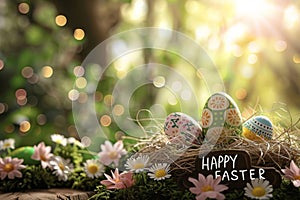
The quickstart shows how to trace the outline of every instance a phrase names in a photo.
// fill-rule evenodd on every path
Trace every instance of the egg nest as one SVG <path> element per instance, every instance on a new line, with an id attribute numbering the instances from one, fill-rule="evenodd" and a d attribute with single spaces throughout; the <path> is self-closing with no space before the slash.
<path id="1" fill-rule="evenodd" d="M 267 141 L 265 140 L 258 142 L 250 140 L 241 136 L 231 136 L 230 142 L 215 145 L 210 151 L 242 150 L 247 152 L 250 156 L 252 166 L 269 167 L 273 167 L 279 170 L 289 166 L 291 160 L 294 160 L 297 164 L 300 160 L 300 137 L 299 139 L 300 131 L 298 129 L 292 133 L 287 131 L 283 134 L 281 134 L 276 138 Z M 173 176 L 181 177 L 193 172 L 195 168 L 195 161 L 198 156 L 205 151 L 207 151 L 205 144 L 193 144 L 188 147 L 179 148 L 178 146 L 168 143 L 168 140 L 164 134 L 158 134 L 147 142 L 139 143 L 141 153 L 149 153 L 151 162 L 166 162 L 171 163 L 171 169 Z"/>

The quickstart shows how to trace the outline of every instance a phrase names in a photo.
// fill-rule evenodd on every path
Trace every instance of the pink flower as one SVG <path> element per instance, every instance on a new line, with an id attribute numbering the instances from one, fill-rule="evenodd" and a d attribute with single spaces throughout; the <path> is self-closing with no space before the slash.
<path id="1" fill-rule="evenodd" d="M 120 174 L 119 173 L 118 169 L 117 167 L 114 173 L 111 170 L 112 177 L 106 174 L 104 174 L 107 179 L 108 180 L 102 180 L 100 183 L 106 186 L 108 190 L 109 189 L 121 189 L 130 187 L 134 184 L 133 173 L 131 172 L 124 172 Z"/>
<path id="2" fill-rule="evenodd" d="M 192 193 L 197 195 L 196 198 L 198 200 L 204 200 L 208 198 L 212 198 L 214 199 L 221 200 L 225 199 L 225 196 L 224 195 L 219 192 L 221 192 L 228 189 L 228 187 L 224 185 L 220 184 L 221 179 L 220 175 L 217 179 L 213 179 L 213 177 L 212 175 L 208 175 L 206 179 L 202 174 L 199 173 L 198 176 L 198 180 L 190 177 L 187 179 L 195 185 L 195 187 L 188 188 Z"/>
<path id="3" fill-rule="evenodd" d="M 121 158 L 121 156 L 126 154 L 127 153 L 125 149 L 123 147 L 123 142 L 120 140 L 113 145 L 112 144 L 110 141 L 104 141 L 106 142 L 102 145 L 101 146 L 101 150 L 103 150 L 99 153 L 100 161 L 105 165 L 110 165 L 113 161 L 116 166 L 117 166 L 120 158 Z"/>
<path id="4" fill-rule="evenodd" d="M 292 181 L 293 185 L 296 187 L 300 187 L 300 170 L 294 162 L 293 159 L 290 164 L 290 168 L 286 167 L 285 169 L 282 169 L 282 171 L 285 175 L 284 177 Z"/>
<path id="5" fill-rule="evenodd" d="M 38 144 L 38 146 L 35 145 L 34 148 L 34 154 L 30 157 L 35 160 L 40 160 L 41 162 L 42 167 L 45 168 L 48 166 L 50 167 L 49 160 L 54 155 L 50 153 L 51 151 L 51 147 L 49 146 L 45 146 L 45 144 L 46 143 L 42 142 Z"/>
<path id="6" fill-rule="evenodd" d="M 3 180 L 7 175 L 9 179 L 13 179 L 16 177 L 20 178 L 22 177 L 22 173 L 18 170 L 26 168 L 25 167 L 24 165 L 20 165 L 23 163 L 23 159 L 14 158 L 12 159 L 11 157 L 8 157 L 4 158 L 0 158 L 0 172 L 1 180 Z"/>

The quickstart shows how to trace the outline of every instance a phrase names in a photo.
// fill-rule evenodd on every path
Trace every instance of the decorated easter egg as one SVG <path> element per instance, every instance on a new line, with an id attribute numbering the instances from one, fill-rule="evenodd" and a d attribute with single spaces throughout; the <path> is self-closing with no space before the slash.
<path id="1" fill-rule="evenodd" d="M 171 143 L 180 142 L 184 143 L 185 144 L 190 144 L 194 142 L 197 143 L 201 143 L 202 141 L 202 130 L 200 124 L 195 120 L 191 117 L 183 113 L 177 112 L 168 115 L 165 121 L 164 126 L 164 131 L 167 137 L 170 141 Z"/>
<path id="2" fill-rule="evenodd" d="M 273 130 L 272 123 L 269 118 L 268 118 L 264 116 L 255 116 L 246 121 L 243 125 L 243 136 L 251 140 L 256 141 L 261 141 L 262 139 L 262 138 L 266 140 L 271 140 L 272 138 Z"/>
<path id="3" fill-rule="evenodd" d="M 242 119 L 241 114 L 237 105 L 233 99 L 227 94 L 222 92 L 218 92 L 210 96 L 204 106 L 202 113 L 201 121 L 202 125 L 202 132 L 205 138 L 205 140 L 215 144 L 216 143 L 229 142 L 232 138 L 233 135 L 239 135 L 242 131 Z"/>
<path id="4" fill-rule="evenodd" d="M 38 161 L 31 159 L 31 155 L 32 156 L 34 152 L 34 148 L 29 146 L 23 146 L 25 147 L 21 147 L 16 149 L 9 154 L 9 156 L 14 157 L 21 159 L 24 159 L 23 164 L 28 165 L 34 165 L 39 164 L 39 161 Z"/>

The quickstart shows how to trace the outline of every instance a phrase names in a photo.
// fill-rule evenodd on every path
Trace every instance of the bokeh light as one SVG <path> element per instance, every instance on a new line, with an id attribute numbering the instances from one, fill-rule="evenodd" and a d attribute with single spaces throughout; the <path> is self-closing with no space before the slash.
<path id="1" fill-rule="evenodd" d="M 0 71 L 4 68 L 4 64 L 3 60 L 0 59 Z"/>
<path id="2" fill-rule="evenodd" d="M 81 89 L 85 88 L 87 85 L 87 81 L 84 77 L 81 77 L 77 78 L 75 82 L 76 86 L 77 87 Z"/>
<path id="3" fill-rule="evenodd" d="M 174 95 L 170 95 L 168 98 L 168 102 L 169 104 L 174 106 L 174 104 L 175 106 L 178 102 L 175 96 Z"/>
<path id="4" fill-rule="evenodd" d="M 244 100 L 247 96 L 247 90 L 243 88 L 241 88 L 237 90 L 235 94 L 236 98 L 239 100 Z"/>
<path id="5" fill-rule="evenodd" d="M 171 86 L 172 90 L 176 92 L 179 92 L 182 88 L 182 83 L 179 81 L 174 81 Z M 199 69 L 199 73 L 202 73 L 200 71 Z M 198 73 L 197 74 L 198 76 Z"/>
<path id="6" fill-rule="evenodd" d="M 68 132 L 71 137 L 76 137 L 78 133 L 77 134 L 77 130 L 75 126 L 74 125 L 70 125 L 68 128 Z"/>
<path id="7" fill-rule="evenodd" d="M 4 113 L 6 111 L 6 107 L 4 103 L 0 103 L 0 114 Z"/>
<path id="8" fill-rule="evenodd" d="M 116 104 L 118 105 L 115 105 L 113 109 L 113 113 L 117 116 L 121 116 L 124 112 L 124 107 L 122 105 Z"/>
<path id="9" fill-rule="evenodd" d="M 295 26 L 299 26 L 300 18 L 299 9 L 298 9 L 293 5 L 289 5 L 284 11 L 284 26 L 285 24 L 286 28 L 291 29 L 295 27 Z"/>
<path id="10" fill-rule="evenodd" d="M 278 52 L 282 52 L 286 50 L 287 48 L 287 43 L 285 41 L 281 40 L 277 40 L 274 45 L 274 49 Z"/>
<path id="11" fill-rule="evenodd" d="M 31 127 L 31 125 L 29 121 L 22 121 L 20 124 L 19 130 L 23 133 L 25 133 L 29 131 Z"/>
<path id="12" fill-rule="evenodd" d="M 76 66 L 75 68 L 74 66 L 73 72 L 76 77 L 82 77 L 85 73 L 85 69 L 81 66 Z"/>
<path id="13" fill-rule="evenodd" d="M 153 81 L 153 85 L 158 88 L 164 87 L 165 83 L 165 78 L 162 76 L 158 76 L 154 78 Z"/>
<path id="14" fill-rule="evenodd" d="M 46 78 L 50 78 L 53 74 L 53 68 L 50 66 L 44 66 L 42 69 L 42 76 Z"/>
<path id="15" fill-rule="evenodd" d="M 255 72 L 254 68 L 253 67 L 249 65 L 246 65 L 240 68 L 241 72 L 240 72 L 243 77 L 247 79 L 251 79 L 253 76 Z"/>
<path id="16" fill-rule="evenodd" d="M 104 101 L 105 105 L 110 106 L 113 104 L 114 100 L 112 95 L 107 95 L 104 97 Z"/>
<path id="17" fill-rule="evenodd" d="M 18 89 L 17 91 L 16 89 L 15 96 L 18 100 L 22 100 L 26 99 L 27 95 L 27 93 L 25 89 Z"/>
<path id="18" fill-rule="evenodd" d="M 118 140 L 122 140 L 125 135 L 125 133 L 121 131 L 117 131 L 115 134 L 115 138 L 118 142 Z"/>
<path id="19" fill-rule="evenodd" d="M 38 124 L 41 125 L 45 125 L 47 121 L 47 118 L 45 114 L 40 114 L 36 117 L 38 118 L 36 119 Z"/>
<path id="20" fill-rule="evenodd" d="M 91 140 L 89 137 L 85 136 L 84 135 L 81 139 L 81 143 L 86 147 L 89 147 L 90 146 L 92 141 Z"/>
<path id="21" fill-rule="evenodd" d="M 103 99 L 103 95 L 100 91 L 96 91 L 95 96 L 95 101 L 98 102 L 102 101 Z"/>
<path id="22" fill-rule="evenodd" d="M 75 29 L 73 35 L 76 40 L 81 40 L 85 37 L 85 33 L 84 30 L 77 28 L 79 29 Z"/>
<path id="23" fill-rule="evenodd" d="M 78 101 L 79 103 L 83 103 L 82 104 L 87 102 L 88 98 L 88 97 L 87 93 L 82 92 L 79 94 Z"/>
<path id="24" fill-rule="evenodd" d="M 36 74 L 34 74 L 29 78 L 27 80 L 30 84 L 34 84 L 38 83 L 39 79 L 39 76 Z"/>
<path id="25" fill-rule="evenodd" d="M 273 6 L 266 0 L 235 0 L 235 8 L 236 14 L 240 16 L 252 18 L 253 20 L 257 20 L 257 18 L 265 17 L 266 16 L 272 13 L 273 9 Z"/>
<path id="26" fill-rule="evenodd" d="M 109 126 L 110 126 L 111 122 L 111 117 L 107 115 L 103 115 L 100 119 L 100 121 L 101 125 L 106 127 Z"/>
<path id="27" fill-rule="evenodd" d="M 29 4 L 24 2 L 22 4 L 21 2 L 18 6 L 18 9 L 21 14 L 27 14 L 30 10 Z"/>
<path id="28" fill-rule="evenodd" d="M 248 57 L 248 63 L 251 64 L 255 64 L 256 63 L 258 59 L 256 54 L 250 54 Z"/>
<path id="29" fill-rule="evenodd" d="M 23 68 L 21 72 L 23 77 L 25 78 L 29 78 L 33 76 L 34 72 L 32 67 L 27 66 Z"/>
<path id="30" fill-rule="evenodd" d="M 67 18 L 63 15 L 57 15 L 55 18 L 55 22 L 58 26 L 62 26 L 61 27 L 66 25 L 67 21 Z"/>
<path id="31" fill-rule="evenodd" d="M 14 125 L 10 124 L 6 126 L 5 127 L 4 131 L 7 133 L 13 133 L 15 129 Z"/>
<path id="32" fill-rule="evenodd" d="M 73 89 L 69 91 L 68 94 L 68 98 L 72 101 L 76 101 L 78 99 L 79 95 L 79 94 L 78 90 L 74 89 Z"/>
<path id="33" fill-rule="evenodd" d="M 297 64 L 299 64 L 300 62 L 300 55 L 298 54 L 297 54 L 293 56 L 293 62 Z"/>

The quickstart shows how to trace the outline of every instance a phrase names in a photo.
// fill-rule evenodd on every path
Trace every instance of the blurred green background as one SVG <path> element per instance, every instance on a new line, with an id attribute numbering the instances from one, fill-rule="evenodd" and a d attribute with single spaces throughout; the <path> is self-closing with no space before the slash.
<path id="1" fill-rule="evenodd" d="M 280 102 L 288 108 L 293 116 L 298 116 L 300 105 L 300 45 L 299 41 L 300 27 L 300 2 L 296 0 L 162 0 L 62 0 L 45 1 L 31 0 L 0 0 L 0 139 L 13 137 L 17 142 L 16 146 L 32 145 L 42 140 L 48 141 L 50 134 L 61 133 L 67 136 L 78 137 L 72 114 L 72 101 L 76 100 L 85 102 L 87 95 L 73 89 L 74 84 L 79 88 L 86 88 L 87 81 L 82 75 L 84 71 L 80 64 L 92 49 L 101 42 L 116 33 L 134 28 L 150 26 L 173 29 L 188 35 L 204 48 L 218 68 L 225 85 L 226 92 L 236 100 L 242 112 L 259 104 L 265 111 L 272 111 L 275 103 Z M 180 57 L 159 52 L 140 51 L 116 61 L 99 84 L 95 98 L 97 103 L 97 113 L 100 123 L 112 140 L 116 140 L 119 136 L 124 134 L 113 121 L 110 111 L 117 115 L 124 114 L 124 105 L 115 105 L 112 109 L 113 100 L 111 95 L 115 82 L 124 77 L 128 71 L 138 63 L 156 62 L 182 70 L 192 79 L 194 89 L 200 91 L 198 81 L 193 77 L 198 74 L 191 68 L 185 67 L 186 64 Z M 167 113 L 180 110 L 180 106 L 176 99 L 166 97 L 160 87 L 148 85 L 137 90 L 133 98 L 132 115 L 133 119 L 138 110 L 161 102 L 161 98 L 166 98 L 163 105 Z M 199 103 L 202 105 L 206 99 L 202 99 Z M 199 115 L 194 117 L 200 119 L 200 110 Z"/>

